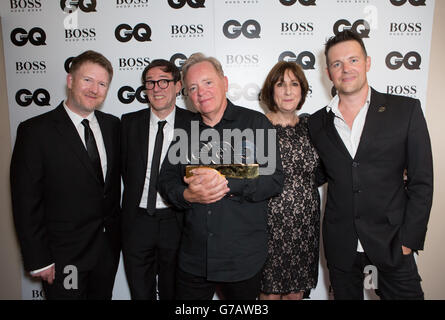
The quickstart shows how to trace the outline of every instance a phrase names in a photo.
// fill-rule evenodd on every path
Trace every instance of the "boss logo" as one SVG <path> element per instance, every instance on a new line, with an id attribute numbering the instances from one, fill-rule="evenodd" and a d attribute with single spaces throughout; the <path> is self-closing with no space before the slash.
<path id="1" fill-rule="evenodd" d="M 281 22 L 281 32 L 313 32 L 314 30 L 314 26 L 312 22 L 300 22 L 302 23 L 294 22 L 290 22 L 292 23 L 287 22 L 283 22 L 282 24 Z"/>
<path id="2" fill-rule="evenodd" d="M 95 28 L 84 28 L 82 29 L 65 29 L 65 40 L 68 41 L 73 41 L 82 39 L 83 40 L 91 40 L 96 37 L 96 32 Z"/>
<path id="3" fill-rule="evenodd" d="M 280 3 L 286 6 L 291 6 L 298 2 L 302 5 L 305 6 L 316 6 L 316 0 L 280 0 Z"/>
<path id="4" fill-rule="evenodd" d="M 308 70 L 315 69 L 315 65 L 316 61 L 315 55 L 311 52 L 307 51 L 301 52 L 298 56 L 294 53 L 290 51 L 286 51 L 282 53 L 281 53 L 278 60 L 281 61 L 291 62 L 295 62 L 300 65 L 303 69 L 304 70 Z"/>
<path id="5" fill-rule="evenodd" d="M 348 20 L 344 19 L 341 19 L 336 22 L 333 27 L 333 31 L 335 35 L 337 35 L 341 32 L 345 30 L 350 30 L 362 38 L 369 38 L 370 28 L 371 30 L 370 25 L 366 20 L 362 19 L 355 21 L 352 25 Z"/>
<path id="6" fill-rule="evenodd" d="M 144 68 L 150 64 L 150 60 L 149 57 L 139 57 L 133 58 L 119 58 L 119 68 L 122 70 L 126 68 L 128 70 L 135 68 L 140 69 Z"/>
<path id="7" fill-rule="evenodd" d="M 85 13 L 96 12 L 97 1 L 95 0 L 60 0 L 60 6 L 63 11 L 70 14 L 78 9 Z"/>
<path id="8" fill-rule="evenodd" d="M 405 32 L 414 33 L 418 33 L 422 31 L 422 23 L 391 23 L 390 26 L 390 32 L 393 33 L 400 32 L 404 33 Z"/>
<path id="9" fill-rule="evenodd" d="M 239 37 L 242 33 L 246 38 L 251 39 L 260 38 L 261 27 L 259 23 L 255 20 L 250 19 L 252 20 L 248 20 L 242 24 L 235 20 L 230 20 L 226 22 L 223 26 L 223 32 L 226 37 L 230 39 L 234 39 Z"/>
<path id="10" fill-rule="evenodd" d="M 231 83 L 229 86 L 227 94 L 229 98 L 230 99 L 235 101 L 240 99 L 243 98 L 248 101 L 258 101 L 259 99 L 260 88 L 257 84 L 253 83 L 249 83 L 244 86 L 242 86 L 236 83 Z"/>
<path id="11" fill-rule="evenodd" d="M 126 42 L 130 41 L 133 37 L 140 42 L 144 42 L 151 41 L 151 36 L 152 32 L 150 27 L 144 23 L 139 23 L 133 29 L 130 25 L 126 24 L 120 24 L 115 30 L 115 36 L 118 41 L 122 42 Z"/>
<path id="12" fill-rule="evenodd" d="M 202 24 L 197 24 L 199 25 L 190 24 L 192 25 L 172 25 L 171 28 L 171 33 L 173 37 L 178 37 L 190 35 L 188 36 L 200 36 L 204 33 L 204 29 Z"/>
<path id="13" fill-rule="evenodd" d="M 181 70 L 182 70 L 182 67 L 187 59 L 187 58 L 188 57 L 181 53 L 176 53 L 170 58 L 170 62 L 172 63 Z"/>
<path id="14" fill-rule="evenodd" d="M 29 34 L 25 29 L 21 28 L 18 28 L 14 29 L 11 33 L 10 38 L 13 44 L 17 46 L 22 46 L 27 45 L 28 41 L 32 44 L 36 46 L 39 46 L 46 45 L 46 34 L 44 30 L 38 27 L 33 27 L 29 32 Z"/>
<path id="15" fill-rule="evenodd" d="M 18 9 L 38 9 L 42 7 L 41 0 L 10 0 L 10 4 L 11 10 Z"/>
<path id="16" fill-rule="evenodd" d="M 176 9 L 180 9 L 185 6 L 186 2 L 191 8 L 204 8 L 205 6 L 205 0 L 168 0 L 168 4 L 169 4 L 171 8 Z"/>
<path id="17" fill-rule="evenodd" d="M 402 6 L 407 2 L 414 6 L 426 6 L 426 0 L 390 0 L 391 3 L 395 6 Z"/>
<path id="18" fill-rule="evenodd" d="M 44 61 L 19 61 L 15 63 L 16 67 L 16 73 L 27 73 L 31 72 L 36 73 L 44 73 L 46 70 L 46 62 Z"/>
<path id="19" fill-rule="evenodd" d="M 230 66 L 231 65 L 237 65 L 235 66 L 242 65 L 255 65 L 259 63 L 259 56 L 256 54 L 251 54 L 253 55 L 248 54 L 244 55 L 239 54 L 237 55 L 226 55 L 226 64 Z"/>
<path id="20" fill-rule="evenodd" d="M 35 289 L 31 291 L 33 301 L 34 300 L 42 300 L 46 297 L 45 296 L 43 289 L 41 290 L 37 290 Z"/>
<path id="21" fill-rule="evenodd" d="M 145 87 L 141 86 L 135 91 L 132 87 L 128 86 L 124 86 L 119 89 L 118 94 L 118 98 L 121 103 L 126 104 L 130 104 L 136 99 L 141 103 L 145 104 L 149 102 L 145 93 Z"/>
<path id="22" fill-rule="evenodd" d="M 117 6 L 130 5 L 135 4 L 133 5 L 148 4 L 149 0 L 116 0 L 116 4 Z"/>
<path id="23" fill-rule="evenodd" d="M 27 89 L 22 89 L 18 91 L 17 92 L 15 96 L 16 101 L 19 106 L 26 107 L 30 106 L 33 102 L 38 106 L 49 106 L 50 104 L 50 95 L 48 91 L 44 89 L 40 88 L 41 89 L 38 89 L 33 93 Z"/>
<path id="24" fill-rule="evenodd" d="M 402 95 L 411 96 L 415 96 L 417 93 L 417 86 L 413 85 L 388 85 L 387 88 L 387 93 L 389 94 Z"/>
<path id="25" fill-rule="evenodd" d="M 422 59 L 419 53 L 413 51 L 409 52 L 404 56 L 399 52 L 395 51 L 388 54 L 386 58 L 386 64 L 388 68 L 392 70 L 396 70 L 402 67 L 402 65 L 409 70 L 419 70 L 421 63 Z"/>

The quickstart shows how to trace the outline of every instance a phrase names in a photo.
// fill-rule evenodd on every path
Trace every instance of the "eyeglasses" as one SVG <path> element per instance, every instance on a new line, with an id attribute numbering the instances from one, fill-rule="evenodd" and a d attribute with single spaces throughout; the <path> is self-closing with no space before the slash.
<path id="1" fill-rule="evenodd" d="M 170 82 L 175 81 L 172 79 L 162 79 L 158 80 L 146 80 L 144 81 L 146 88 L 150 90 L 154 89 L 156 83 L 158 87 L 162 89 L 166 89 L 169 85 Z"/>

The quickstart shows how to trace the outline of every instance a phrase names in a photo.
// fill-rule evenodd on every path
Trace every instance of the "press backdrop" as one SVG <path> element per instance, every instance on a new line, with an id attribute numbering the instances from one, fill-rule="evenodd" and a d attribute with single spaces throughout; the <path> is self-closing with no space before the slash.
<path id="1" fill-rule="evenodd" d="M 180 67 L 188 56 L 197 51 L 219 58 L 229 79 L 229 91 L 227 95 L 234 103 L 264 112 L 258 100 L 258 93 L 269 70 L 279 60 L 295 61 L 302 65 L 310 85 L 309 95 L 300 113 L 312 113 L 327 104 L 331 98 L 331 84 L 326 76 L 323 45 L 329 37 L 346 28 L 351 29 L 363 38 L 372 62 L 371 70 L 368 75 L 369 82 L 378 91 L 420 98 L 424 111 L 427 106 L 426 96 L 434 4 L 433 0 L 156 0 L 8 0 L 0 2 L 0 14 L 2 19 L 12 146 L 15 140 L 16 128 L 20 122 L 55 108 L 66 96 L 66 75 L 72 58 L 85 50 L 92 49 L 103 53 L 113 64 L 115 75 L 102 110 L 120 117 L 124 113 L 146 108 L 146 97 L 140 82 L 141 71 L 154 59 L 161 58 L 170 60 Z M 318 286 L 311 294 L 312 299 L 329 299 L 329 282 L 322 251 Z M 40 284 L 23 275 L 22 299 L 43 299 Z M 114 299 L 129 299 L 129 291 L 121 262 L 116 280 L 114 292 Z M 181 107 L 189 107 L 186 98 L 181 95 L 176 102 Z"/>

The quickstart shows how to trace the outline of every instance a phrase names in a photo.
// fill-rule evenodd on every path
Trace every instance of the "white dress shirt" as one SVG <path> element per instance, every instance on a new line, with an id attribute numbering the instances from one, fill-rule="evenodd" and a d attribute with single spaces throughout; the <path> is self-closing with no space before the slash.
<path id="1" fill-rule="evenodd" d="M 334 119 L 334 123 L 335 127 L 345 146 L 350 154 L 352 158 L 354 158 L 358 148 L 363 130 L 366 118 L 367 113 L 369 108 L 371 95 L 371 89 L 369 88 L 366 102 L 362 107 L 357 115 L 354 120 L 351 129 L 347 124 L 338 108 L 339 104 L 339 99 L 338 94 L 334 97 L 326 108 L 327 112 L 332 111 L 335 115 Z M 363 247 L 358 239 L 357 250 L 359 252 L 364 252 Z"/>
<path id="2" fill-rule="evenodd" d="M 85 118 L 89 120 L 89 124 L 95 138 L 99 154 L 104 178 L 106 177 L 107 165 L 107 161 L 106 152 L 100 127 L 93 111 L 92 113 Z M 67 113 L 74 125 L 81 139 L 83 144 L 86 149 L 85 136 L 84 132 L 85 128 L 81 123 L 84 118 L 70 110 L 66 105 L 64 101 L 63 105 Z M 50 268 L 54 265 L 54 263 L 41 269 L 31 271 L 30 274 L 33 275 Z"/>
<path id="3" fill-rule="evenodd" d="M 158 121 L 162 121 L 150 109 L 149 139 L 148 146 L 148 151 L 147 166 L 144 187 L 141 199 L 139 204 L 140 208 L 147 209 L 147 204 L 148 192 L 150 180 L 151 168 L 154 146 L 157 132 L 158 128 Z M 160 161 L 160 165 L 159 170 L 161 169 L 161 166 L 166 155 L 171 142 L 172 142 L 174 135 L 174 127 L 176 108 L 173 109 L 173 110 L 165 119 L 167 122 L 164 127 L 164 137 Z M 156 199 L 156 208 L 159 209 L 167 208 L 168 206 L 158 191 Z"/>
<path id="4" fill-rule="evenodd" d="M 91 112 L 86 118 L 89 122 L 90 127 L 93 133 L 96 143 L 100 158 L 103 174 L 105 180 L 107 169 L 107 162 L 106 151 L 100 127 L 94 112 Z M 84 118 L 70 110 L 66 105 L 64 101 L 64 107 L 69 116 L 78 132 L 79 135 L 86 149 L 85 136 L 85 128 L 81 123 Z"/>

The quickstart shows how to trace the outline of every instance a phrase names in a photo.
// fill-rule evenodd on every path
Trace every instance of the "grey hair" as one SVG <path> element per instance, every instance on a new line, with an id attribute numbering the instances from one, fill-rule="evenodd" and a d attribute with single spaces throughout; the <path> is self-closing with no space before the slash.
<path id="1" fill-rule="evenodd" d="M 199 52 L 191 55 L 186 61 L 182 67 L 182 78 L 185 85 L 185 79 L 189 68 L 196 64 L 203 62 L 210 62 L 217 72 L 221 77 L 224 77 L 224 72 L 221 64 L 216 58 L 212 57 L 208 57 L 203 54 L 204 53 Z"/>

